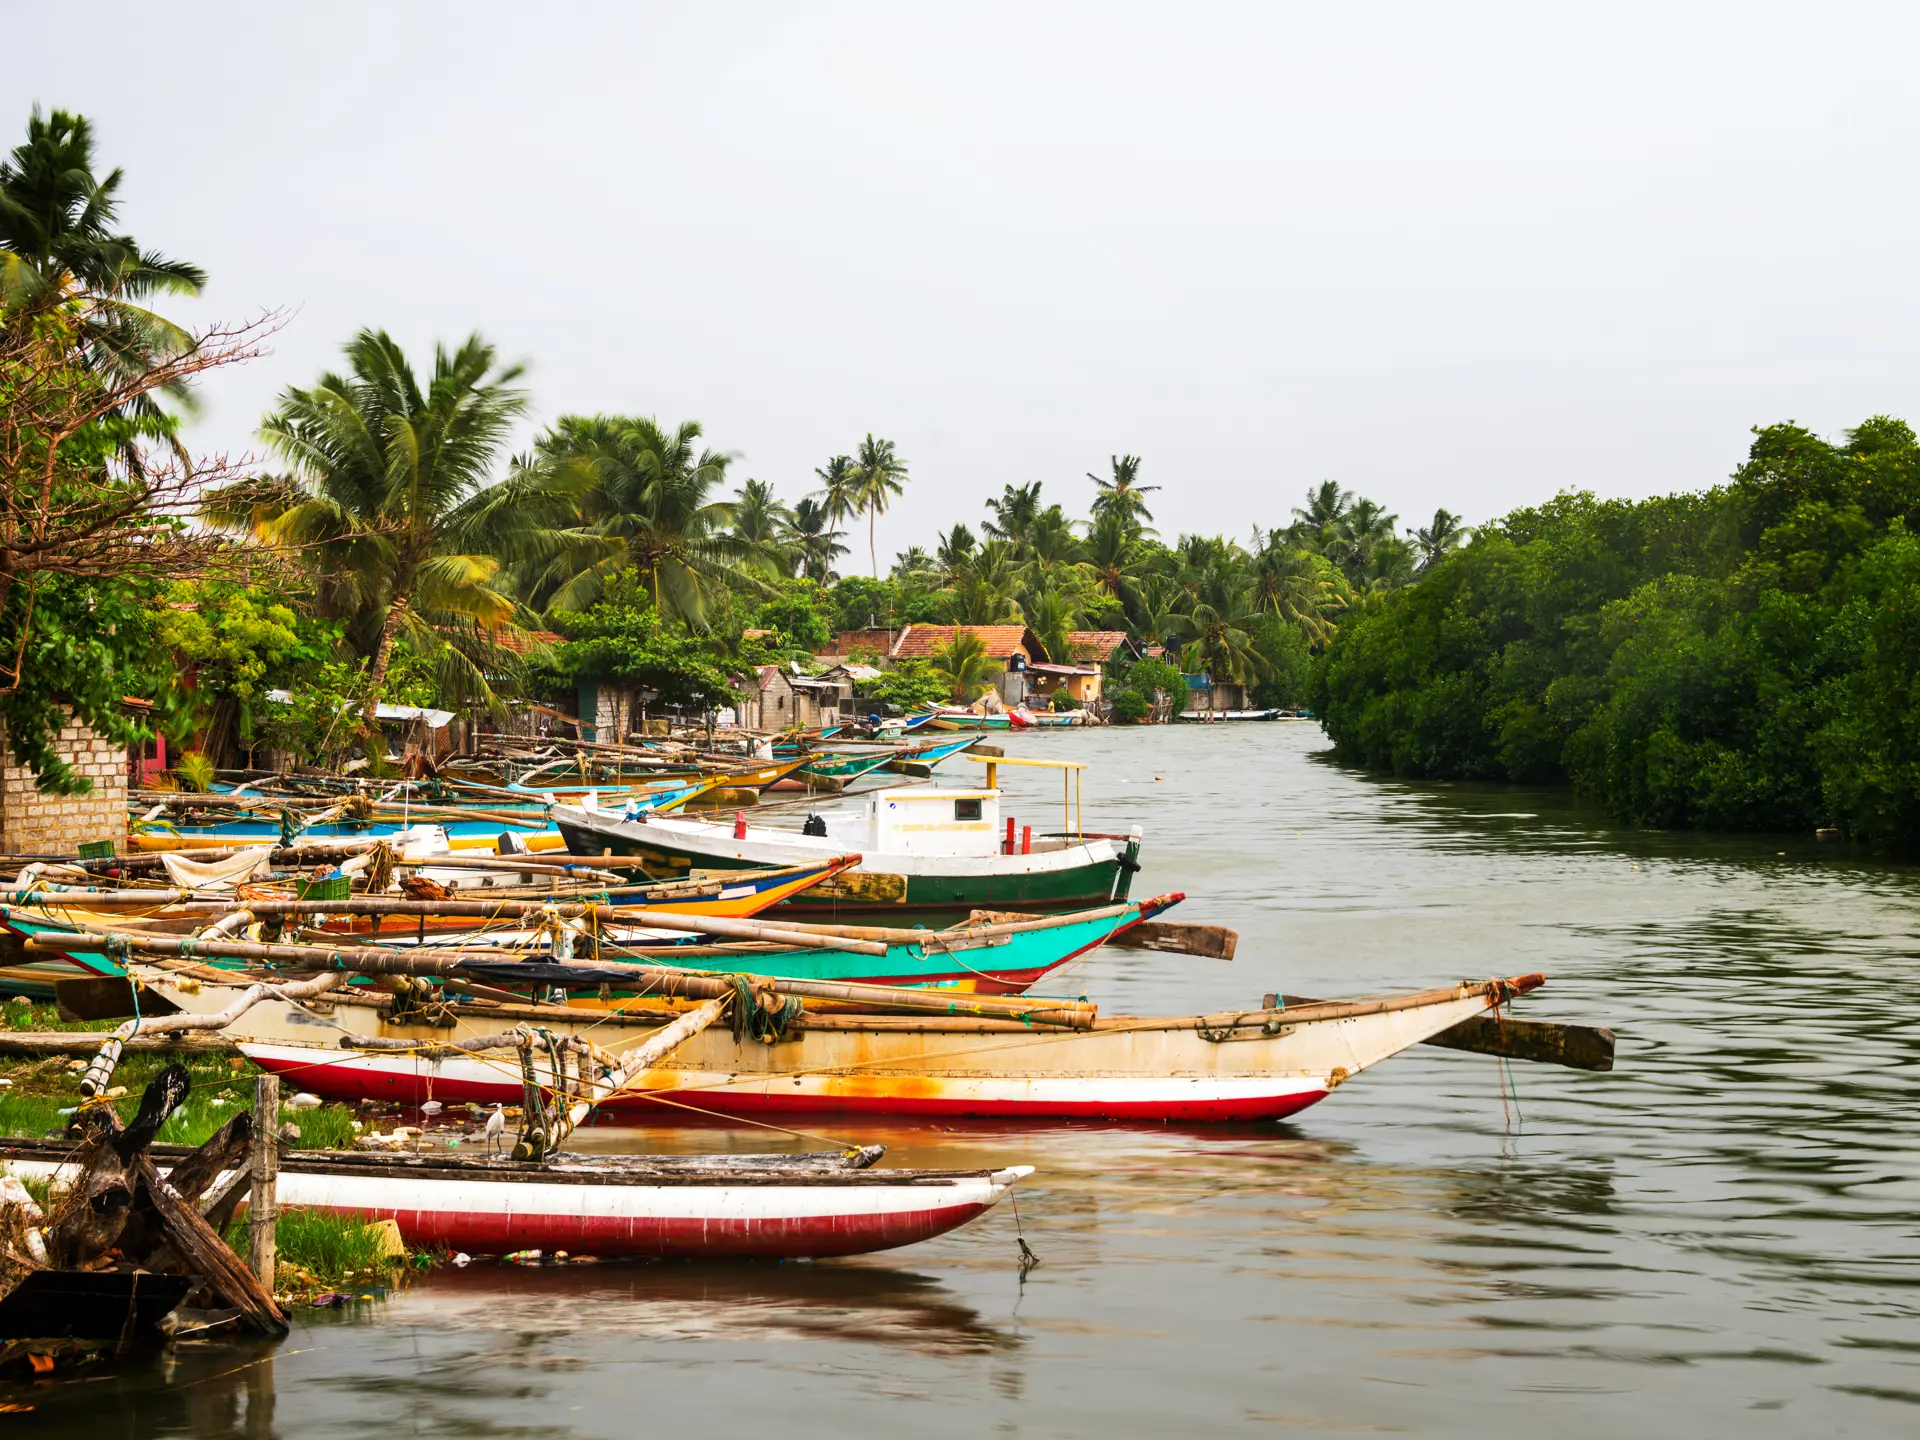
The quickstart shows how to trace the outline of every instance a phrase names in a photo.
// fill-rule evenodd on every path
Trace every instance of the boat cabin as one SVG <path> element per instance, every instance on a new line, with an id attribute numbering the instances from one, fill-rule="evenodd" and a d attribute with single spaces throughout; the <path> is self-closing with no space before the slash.
<path id="1" fill-rule="evenodd" d="M 987 857 L 1003 853 L 1006 834 L 1000 811 L 1000 792 L 994 788 L 920 790 L 911 787 L 872 792 L 861 810 L 850 814 L 824 817 L 829 839 L 872 854 Z M 1030 854 L 1063 849 L 1080 842 L 1065 836 L 1033 834 L 1027 842 Z"/>
<path id="2" fill-rule="evenodd" d="M 991 789 L 924 790 L 905 788 L 873 792 L 860 812 L 827 818 L 827 833 L 831 839 L 875 853 L 990 856 L 1000 852 L 999 791 Z"/>

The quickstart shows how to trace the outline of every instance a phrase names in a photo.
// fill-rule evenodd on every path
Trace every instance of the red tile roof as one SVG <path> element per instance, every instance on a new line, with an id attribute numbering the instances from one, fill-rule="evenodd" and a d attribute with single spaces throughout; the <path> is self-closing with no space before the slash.
<path id="1" fill-rule="evenodd" d="M 524 630 L 508 628 L 500 628 L 489 633 L 494 644 L 517 655 L 526 655 L 537 646 L 550 646 L 564 643 L 564 637 L 556 632 L 544 630 Z"/>
<path id="2" fill-rule="evenodd" d="M 886 655 L 895 641 L 895 632 L 886 628 L 873 628 L 841 632 L 836 635 L 831 653 L 836 656 L 845 656 L 858 651 L 870 652 L 877 655 Z"/>
<path id="3" fill-rule="evenodd" d="M 909 624 L 901 633 L 889 654 L 892 659 L 925 658 L 951 643 L 959 630 L 967 629 L 977 636 L 990 660 L 1003 662 L 1016 653 L 1024 654 L 1029 660 L 1041 658 L 1044 652 L 1030 630 L 1022 625 L 948 626 L 925 624 Z"/>
<path id="4" fill-rule="evenodd" d="M 1128 640 L 1127 631 L 1075 631 L 1068 634 L 1068 647 L 1072 659 L 1079 661 L 1106 662 Z"/>

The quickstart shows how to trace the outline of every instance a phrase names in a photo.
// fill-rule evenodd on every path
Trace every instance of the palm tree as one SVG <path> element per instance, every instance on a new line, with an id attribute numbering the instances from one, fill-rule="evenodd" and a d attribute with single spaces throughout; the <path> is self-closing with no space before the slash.
<path id="1" fill-rule="evenodd" d="M 1346 515 L 1353 500 L 1353 496 L 1335 481 L 1327 480 L 1307 493 L 1307 506 L 1293 510 L 1296 526 L 1317 534 L 1340 522 Z"/>
<path id="2" fill-rule="evenodd" d="M 1095 587 L 1108 598 L 1125 606 L 1131 602 L 1140 566 L 1135 539 L 1122 515 L 1111 512 L 1099 516 L 1092 526 L 1084 546 L 1085 562 L 1091 573 Z"/>
<path id="3" fill-rule="evenodd" d="M 791 544 L 793 514 L 777 497 L 769 483 L 750 478 L 743 485 L 730 506 L 733 521 L 732 537 L 738 544 L 742 561 L 770 574 L 791 575 L 798 554 Z"/>
<path id="4" fill-rule="evenodd" d="M 936 546 L 935 558 L 945 577 L 944 583 L 950 585 L 956 582 L 975 555 L 977 542 L 971 531 L 962 523 L 956 523 L 949 531 L 941 535 Z"/>
<path id="5" fill-rule="evenodd" d="M 1049 659 L 1057 663 L 1070 663 L 1070 633 L 1084 627 L 1084 616 L 1076 596 L 1063 588 L 1026 595 L 1022 600 L 1021 607 L 1026 624 L 1034 633 Z"/>
<path id="6" fill-rule="evenodd" d="M 857 512 L 852 485 L 853 458 L 844 454 L 831 458 L 826 466 L 816 468 L 815 474 L 821 485 L 818 495 L 823 505 L 829 523 L 837 523 L 850 517 Z"/>
<path id="7" fill-rule="evenodd" d="M 310 389 L 288 388 L 263 424 L 260 437 L 292 470 L 283 480 L 240 483 L 209 498 L 209 517 L 229 525 L 244 524 L 274 543 L 309 548 L 318 566 L 318 594 L 323 610 L 348 620 L 350 638 L 371 660 L 366 708 L 369 725 L 384 686 L 396 638 L 405 629 L 421 651 L 433 654 L 446 673 L 462 676 L 469 692 L 491 697 L 481 662 L 446 645 L 445 627 L 463 620 L 484 631 L 510 624 L 516 607 L 490 583 L 501 566 L 491 546 L 497 510 L 484 487 L 512 425 L 527 410 L 527 394 L 513 385 L 522 367 L 496 365 L 496 351 L 475 334 L 454 352 L 437 346 L 431 379 L 424 390 L 399 346 L 384 332 L 363 330 L 347 345 L 348 375 L 326 374 Z"/>
<path id="8" fill-rule="evenodd" d="M 1118 517 L 1126 528 L 1135 534 L 1142 533 L 1141 520 L 1150 521 L 1154 519 L 1143 500 L 1144 493 L 1160 490 L 1160 486 L 1142 486 L 1137 482 L 1142 461 L 1137 455 L 1110 456 L 1111 479 L 1104 479 L 1088 471 L 1087 477 L 1100 491 L 1090 509 L 1096 522 L 1110 514 Z"/>
<path id="9" fill-rule="evenodd" d="M 921 546 L 912 546 L 897 556 L 890 573 L 890 579 L 910 590 L 928 590 L 937 588 L 945 581 L 945 572 Z"/>
<path id="10" fill-rule="evenodd" d="M 1251 631 L 1258 618 L 1248 584 L 1238 571 L 1224 566 L 1207 577 L 1181 627 L 1188 640 L 1182 654 L 1182 663 L 1189 672 L 1204 671 L 1215 679 L 1244 684 L 1273 670 L 1254 644 Z"/>
<path id="11" fill-rule="evenodd" d="M 991 673 L 994 666 L 986 654 L 984 643 L 973 630 L 961 627 L 947 645 L 935 649 L 930 657 L 930 671 L 948 685 L 950 698 L 964 703 L 968 693 L 983 683 Z"/>
<path id="12" fill-rule="evenodd" d="M 634 567 L 647 579 L 654 607 L 696 629 L 706 629 L 705 585 L 724 585 L 729 576 L 747 579 L 737 565 L 748 551 L 731 532 L 732 506 L 709 498 L 722 483 L 734 455 L 699 446 L 703 427 L 689 420 L 669 430 L 652 417 L 564 416 L 538 442 L 524 470 L 498 489 L 497 506 L 514 520 L 511 556 L 519 562 L 530 601 L 547 609 L 580 611 L 594 603 L 613 574 Z"/>
<path id="13" fill-rule="evenodd" d="M 1396 547 L 1405 548 L 1393 533 L 1399 518 L 1369 498 L 1354 498 L 1341 517 L 1328 528 L 1321 552 L 1338 564 L 1355 588 L 1365 588 L 1371 575 L 1377 574 L 1376 552 L 1390 552 Z"/>
<path id="14" fill-rule="evenodd" d="M 1311 643 L 1323 644 L 1331 637 L 1333 626 L 1330 616 L 1345 604 L 1341 574 L 1324 556 L 1295 544 L 1287 533 L 1275 528 L 1263 537 L 1256 526 L 1255 549 L 1250 570 L 1252 606 L 1260 613 L 1273 615 L 1295 624 Z"/>
<path id="15" fill-rule="evenodd" d="M 969 552 L 943 598 L 943 604 L 949 624 L 984 625 L 1004 623 L 1019 618 L 1020 610 L 1013 597 L 1020 583 L 1020 568 L 1015 559 L 1012 545 L 1004 540 L 992 539 Z"/>
<path id="16" fill-rule="evenodd" d="M 875 534 L 877 515 L 887 509 L 891 499 L 903 493 L 905 483 L 910 479 L 906 461 L 897 455 L 893 441 L 875 438 L 870 432 L 862 442 L 846 476 L 853 514 L 863 509 L 868 513 L 870 532 L 870 555 L 874 576 L 878 578 L 877 552 Z"/>
<path id="17" fill-rule="evenodd" d="M 1163 575 L 1149 575 L 1137 588 L 1131 613 L 1132 618 L 1130 628 L 1135 637 L 1147 644 L 1165 645 L 1170 638 L 1177 636 L 1183 623 L 1183 612 L 1189 598 L 1183 588 L 1171 578 Z"/>
<path id="18" fill-rule="evenodd" d="M 849 552 L 847 547 L 838 543 L 846 532 L 830 529 L 833 518 L 826 503 L 814 497 L 805 497 L 795 504 L 790 529 L 798 558 L 806 577 L 824 585 L 830 578 L 834 560 Z"/>
<path id="19" fill-rule="evenodd" d="M 1410 531 L 1418 558 L 1418 571 L 1422 574 L 1443 561 L 1472 536 L 1473 530 L 1462 523 L 1460 517 L 1443 508 L 1438 508 L 1430 525 L 1417 528 Z"/>
<path id="20" fill-rule="evenodd" d="M 1034 522 L 1041 512 L 1040 496 L 1043 482 L 1031 481 L 1020 486 L 1004 485 L 1001 497 L 984 502 L 993 516 L 982 528 L 989 537 L 1007 542 L 1023 550 Z"/>
<path id="21" fill-rule="evenodd" d="M 191 350 L 194 340 L 188 332 L 139 303 L 161 294 L 196 296 L 207 281 L 201 268 L 140 247 L 132 236 L 115 232 L 122 170 L 97 179 L 93 169 L 93 138 L 88 120 L 58 109 L 46 117 L 35 106 L 25 141 L 0 162 L 0 314 L 27 317 L 83 294 L 90 302 L 79 318 L 86 363 L 117 380 L 150 370 L 159 358 Z M 125 414 L 151 422 L 161 413 L 150 397 L 142 394 L 123 408 Z M 185 389 L 169 388 L 171 398 L 184 400 Z M 134 460 L 134 451 L 123 446 L 123 458 Z"/>

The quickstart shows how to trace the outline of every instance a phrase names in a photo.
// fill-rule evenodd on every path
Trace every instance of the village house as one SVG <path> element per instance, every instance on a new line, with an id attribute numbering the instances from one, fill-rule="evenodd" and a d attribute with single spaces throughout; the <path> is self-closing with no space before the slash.
<path id="1" fill-rule="evenodd" d="M 998 670 L 995 687 L 1008 707 L 1027 703 L 1029 696 L 1028 673 L 1035 661 L 1046 661 L 1046 652 L 1030 628 L 1022 625 L 951 626 L 913 623 L 902 628 L 886 656 L 891 664 L 910 659 L 928 659 L 951 644 L 959 630 L 969 630 L 982 644 L 988 662 Z"/>
<path id="2" fill-rule="evenodd" d="M 776 665 L 762 665 L 746 678 L 735 705 L 739 723 L 749 729 L 781 731 L 797 728 L 813 729 L 839 724 L 851 718 L 854 712 L 851 678 L 830 673 L 820 677 L 806 677 Z"/>

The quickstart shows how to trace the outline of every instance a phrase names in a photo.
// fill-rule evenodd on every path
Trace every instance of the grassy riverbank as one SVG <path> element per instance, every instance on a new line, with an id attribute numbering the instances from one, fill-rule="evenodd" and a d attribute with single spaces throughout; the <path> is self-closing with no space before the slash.
<path id="1" fill-rule="evenodd" d="M 396 1255 L 377 1229 L 358 1218 L 292 1209 L 281 1211 L 275 1229 L 280 1264 L 275 1292 L 299 1302 L 342 1293 L 359 1295 L 394 1286 L 410 1273 L 433 1263 L 428 1252 L 405 1251 Z M 217 1051 L 140 1052 L 124 1056 L 115 1073 L 112 1102 L 123 1121 L 132 1120 L 145 1087 L 167 1064 L 181 1063 L 192 1077 L 189 1097 L 158 1134 L 161 1142 L 193 1146 L 204 1142 L 237 1112 L 252 1106 L 256 1071 L 242 1058 Z M 0 1060 L 0 1136 L 35 1139 L 61 1138 L 83 1098 L 78 1084 L 87 1061 L 65 1055 Z M 349 1106 L 332 1104 L 304 1110 L 281 1106 L 280 1123 L 298 1130 L 284 1140 L 289 1149 L 349 1149 L 361 1127 Z M 2 1031 L 106 1031 L 114 1022 L 62 1022 L 54 1008 L 6 1005 Z M 229 1227 L 227 1239 L 238 1254 L 247 1253 L 248 1227 L 244 1219 Z"/>

